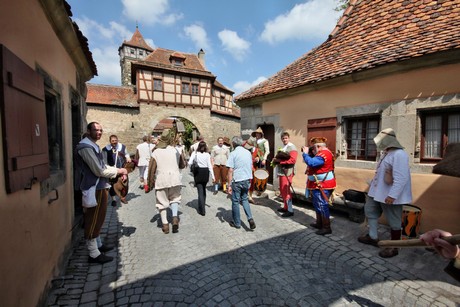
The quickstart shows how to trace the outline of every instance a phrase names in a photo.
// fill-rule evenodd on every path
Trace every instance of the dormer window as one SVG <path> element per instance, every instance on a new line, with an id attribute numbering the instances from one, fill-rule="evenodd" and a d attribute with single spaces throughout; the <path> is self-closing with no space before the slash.
<path id="1" fill-rule="evenodd" d="M 171 64 L 177 67 L 180 67 L 185 65 L 185 63 L 186 57 L 182 54 L 178 52 L 175 52 L 170 55 L 170 60 Z"/>
<path id="2" fill-rule="evenodd" d="M 141 56 L 143 56 L 143 51 L 141 49 L 139 52 L 140 57 Z"/>

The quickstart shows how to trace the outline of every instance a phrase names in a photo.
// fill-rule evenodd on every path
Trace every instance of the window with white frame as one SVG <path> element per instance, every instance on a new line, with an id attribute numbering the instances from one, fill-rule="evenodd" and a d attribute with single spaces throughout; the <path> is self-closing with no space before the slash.
<path id="1" fill-rule="evenodd" d="M 378 134 L 380 125 L 380 118 L 375 116 L 365 116 L 361 117 L 346 118 L 346 131 L 347 153 L 347 159 L 374 161 L 376 160 L 377 154 L 376 146 L 373 140 L 374 137 Z"/>
<path id="2" fill-rule="evenodd" d="M 460 109 L 440 111 L 429 111 L 422 113 L 421 119 L 422 129 L 422 143 L 421 150 L 422 148 L 421 157 L 422 161 L 428 162 L 431 160 L 436 161 L 443 158 L 445 149 L 448 143 L 453 143 L 460 142 Z"/>

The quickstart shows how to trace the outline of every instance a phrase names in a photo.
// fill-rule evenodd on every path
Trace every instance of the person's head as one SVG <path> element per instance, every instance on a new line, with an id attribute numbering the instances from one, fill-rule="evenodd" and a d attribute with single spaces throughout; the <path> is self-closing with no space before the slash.
<path id="1" fill-rule="evenodd" d="M 207 152 L 207 146 L 205 142 L 204 141 L 200 141 L 197 148 L 197 151 L 202 153 Z"/>
<path id="2" fill-rule="evenodd" d="M 142 139 L 144 143 L 145 142 L 148 142 L 149 138 L 147 135 L 144 135 Z"/>
<path id="3" fill-rule="evenodd" d="M 287 132 L 283 132 L 281 135 L 281 139 L 283 144 L 286 145 L 289 143 L 290 137 L 289 133 Z"/>
<path id="4" fill-rule="evenodd" d="M 326 141 L 327 143 L 327 139 L 324 137 L 313 137 L 310 139 L 310 143 L 312 147 L 312 152 L 315 154 L 326 148 L 327 148 Z"/>
<path id="5" fill-rule="evenodd" d="M 118 143 L 118 137 L 116 135 L 112 135 L 109 137 L 109 141 L 112 147 L 115 148 L 117 147 Z"/>
<path id="6" fill-rule="evenodd" d="M 392 128 L 388 128 L 383 130 L 373 139 L 377 147 L 377 150 L 380 151 L 386 150 L 392 148 L 398 148 L 402 149 L 403 147 L 399 142 L 396 137 L 396 135 L 393 129 Z"/>
<path id="7" fill-rule="evenodd" d="M 232 144 L 235 149 L 238 146 L 242 146 L 243 142 L 242 138 L 239 136 L 234 136 L 232 139 Z"/>
<path id="8" fill-rule="evenodd" d="M 251 135 L 251 136 L 257 138 L 255 139 L 260 139 L 264 137 L 264 135 L 263 131 L 261 127 L 258 127 L 257 130 L 254 131 Z"/>
<path id="9" fill-rule="evenodd" d="M 152 135 L 150 138 L 151 143 L 156 145 L 158 142 L 158 138 Z"/>
<path id="10" fill-rule="evenodd" d="M 217 145 L 221 147 L 223 146 L 224 142 L 224 141 L 223 137 L 219 137 L 217 140 Z"/>
<path id="11" fill-rule="evenodd" d="M 160 149 L 165 148 L 169 145 L 172 145 L 173 141 L 173 137 L 170 129 L 164 129 L 157 143 L 155 148 L 159 148 Z"/>
<path id="12" fill-rule="evenodd" d="M 94 142 L 98 141 L 101 137 L 103 132 L 102 126 L 97 122 L 92 122 L 87 125 L 87 129 L 88 137 L 89 138 Z"/>

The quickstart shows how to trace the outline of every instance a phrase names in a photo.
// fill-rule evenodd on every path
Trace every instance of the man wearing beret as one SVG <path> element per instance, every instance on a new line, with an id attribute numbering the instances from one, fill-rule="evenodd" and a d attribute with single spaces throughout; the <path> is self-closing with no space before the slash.
<path id="1" fill-rule="evenodd" d="M 312 227 L 317 228 L 316 234 L 321 235 L 332 234 L 330 223 L 329 201 L 333 191 L 336 187 L 336 179 L 334 173 L 334 155 L 326 146 L 327 139 L 323 137 L 314 137 L 309 140 L 311 141 L 313 157 L 309 155 L 309 148 L 305 146 L 302 149 L 304 162 L 307 164 L 307 188 L 310 192 L 312 196 L 312 200 L 316 214 L 316 222 L 311 224 Z"/>

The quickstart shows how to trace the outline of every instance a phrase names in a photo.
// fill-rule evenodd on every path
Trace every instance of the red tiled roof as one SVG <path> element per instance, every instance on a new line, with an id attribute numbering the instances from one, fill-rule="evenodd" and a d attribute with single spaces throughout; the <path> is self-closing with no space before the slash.
<path id="1" fill-rule="evenodd" d="M 177 51 L 160 48 L 156 48 L 149 54 L 145 60 L 133 62 L 133 66 L 144 66 L 158 68 L 178 72 L 201 75 L 210 77 L 215 79 L 215 76 L 204 68 L 196 54 L 182 53 L 177 52 Z M 178 66 L 171 62 L 170 57 L 177 57 L 179 56 L 184 59 L 184 66 Z"/>
<path id="2" fill-rule="evenodd" d="M 304 55 L 262 83 L 235 97 L 235 101 L 240 101 L 330 79 L 359 71 L 371 69 L 382 65 L 449 50 L 460 50 L 460 0 L 400 0 L 396 1 L 384 0 L 350 0 L 350 7 L 346 10 L 327 41 Z"/>
<path id="3" fill-rule="evenodd" d="M 134 90 L 130 87 L 119 86 L 103 85 L 86 83 L 88 91 L 86 100 L 87 104 L 96 104 L 116 106 L 129 107 L 139 107 L 137 100 L 137 95 L 132 91 Z"/>
<path id="4" fill-rule="evenodd" d="M 153 50 L 145 41 L 142 35 L 138 29 L 136 26 L 136 29 L 131 39 L 128 41 L 124 40 L 123 45 L 127 45 L 129 46 L 142 48 L 150 51 L 154 51 Z"/>

